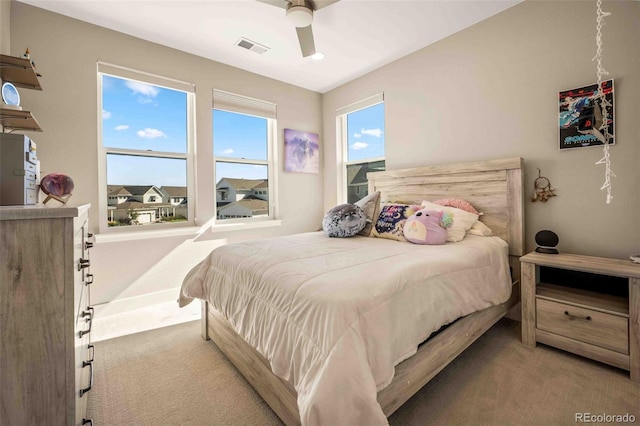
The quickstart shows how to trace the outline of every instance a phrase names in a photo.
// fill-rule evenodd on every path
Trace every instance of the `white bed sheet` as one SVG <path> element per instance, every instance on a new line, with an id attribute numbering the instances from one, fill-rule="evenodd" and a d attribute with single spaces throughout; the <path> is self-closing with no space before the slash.
<path id="1" fill-rule="evenodd" d="M 293 384 L 298 393 L 298 404 L 303 425 L 388 424 L 375 394 L 391 382 L 394 374 L 394 366 L 415 353 L 419 344 L 440 327 L 468 314 L 506 301 L 512 293 L 506 242 L 497 237 L 482 237 L 470 235 L 460 242 L 436 246 L 420 245 L 368 237 L 328 238 L 322 231 L 246 242 L 219 247 L 187 274 L 182 285 L 179 302 L 182 307 L 196 298 L 207 300 L 228 319 L 235 330 L 270 362 L 273 373 Z"/>

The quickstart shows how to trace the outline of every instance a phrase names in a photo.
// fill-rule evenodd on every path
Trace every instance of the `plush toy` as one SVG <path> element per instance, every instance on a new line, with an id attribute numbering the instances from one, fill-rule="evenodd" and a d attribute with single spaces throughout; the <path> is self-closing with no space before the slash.
<path id="1" fill-rule="evenodd" d="M 331 209 L 325 214 L 322 225 L 325 232 L 329 237 L 339 237 L 341 238 L 354 236 L 358 233 L 365 227 L 367 218 L 364 209 L 357 205 L 353 204 L 341 204 Z"/>
<path id="2" fill-rule="evenodd" d="M 411 242 L 417 244 L 439 245 L 445 243 L 447 238 L 446 228 L 450 226 L 452 222 L 452 217 L 449 213 L 433 210 L 423 209 L 418 211 L 408 218 L 404 226 L 403 232 L 406 239 Z"/>

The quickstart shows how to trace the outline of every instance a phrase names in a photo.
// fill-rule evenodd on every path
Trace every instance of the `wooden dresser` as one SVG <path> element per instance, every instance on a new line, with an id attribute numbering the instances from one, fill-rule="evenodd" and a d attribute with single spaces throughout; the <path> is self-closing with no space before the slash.
<path id="1" fill-rule="evenodd" d="M 77 207 L 32 205 L 0 207 L 0 425 L 75 425 L 92 424 L 91 420 L 85 418 L 88 392 L 92 387 L 94 350 L 90 343 L 90 333 L 93 311 L 89 304 L 89 286 L 94 279 L 90 271 L 89 249 L 93 245 L 88 229 L 89 204 Z"/>
<path id="2" fill-rule="evenodd" d="M 629 371 L 631 380 L 640 383 L 640 265 L 621 259 L 613 259 L 572 254 L 545 254 L 533 252 L 521 257 L 522 342 L 533 347 L 539 342 L 603 362 Z M 544 272 L 555 272 L 545 277 Z"/>

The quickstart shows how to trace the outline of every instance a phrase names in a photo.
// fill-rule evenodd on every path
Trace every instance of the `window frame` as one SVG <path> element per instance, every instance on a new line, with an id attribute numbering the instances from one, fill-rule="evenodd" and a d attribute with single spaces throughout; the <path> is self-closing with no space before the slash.
<path id="1" fill-rule="evenodd" d="M 197 204 L 195 186 L 195 85 L 190 83 L 104 62 L 98 61 L 96 74 L 97 82 L 97 109 L 98 181 L 98 202 L 99 206 L 98 213 L 99 223 L 98 228 L 100 233 L 111 233 L 146 232 L 157 231 L 172 228 L 191 227 L 195 225 L 196 209 Z M 136 149 L 105 147 L 103 141 L 103 87 L 102 80 L 104 75 L 161 87 L 186 93 L 186 138 L 187 136 L 185 153 L 162 151 L 134 150 Z M 108 200 L 107 155 L 117 155 L 185 160 L 186 166 L 186 185 L 188 205 L 187 212 L 187 220 L 182 222 L 157 223 L 140 226 L 128 226 L 108 227 Z"/>
<path id="2" fill-rule="evenodd" d="M 338 203 L 348 203 L 348 193 L 347 170 L 348 166 L 364 163 L 370 163 L 378 161 L 385 161 L 386 166 L 386 155 L 381 157 L 374 157 L 358 160 L 348 161 L 348 115 L 355 112 L 383 103 L 384 103 L 384 93 L 381 92 L 340 108 L 336 109 L 336 140 L 339 145 L 337 152 L 337 161 L 339 165 L 338 169 L 337 194 Z M 386 152 L 386 138 L 385 140 L 385 154 Z"/>
<path id="3" fill-rule="evenodd" d="M 212 132 L 213 187 L 214 193 L 214 226 L 228 225 L 241 223 L 274 221 L 278 220 L 277 178 L 278 174 L 277 129 L 277 107 L 275 103 L 224 91 L 214 88 L 211 110 L 212 117 L 215 110 L 251 116 L 267 120 L 267 141 L 267 160 L 262 160 L 220 156 L 215 156 L 215 141 L 213 134 L 216 125 L 213 119 Z M 217 184 L 220 177 L 216 175 L 218 162 L 254 165 L 263 165 L 267 167 L 268 194 L 268 216 L 233 218 L 218 219 L 217 194 Z"/>

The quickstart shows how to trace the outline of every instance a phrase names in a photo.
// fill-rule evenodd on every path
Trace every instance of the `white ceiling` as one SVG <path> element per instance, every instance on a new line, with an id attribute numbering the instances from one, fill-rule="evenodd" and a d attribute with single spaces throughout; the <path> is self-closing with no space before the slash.
<path id="1" fill-rule="evenodd" d="M 496 14 L 523 0 L 341 0 L 316 12 L 312 26 L 317 50 L 325 54 L 325 58 L 320 61 L 302 57 L 293 25 L 287 19 L 283 9 L 252 0 L 17 0 L 31 5 L 230 65 L 318 92 L 323 93 Z M 261 55 L 234 45 L 242 36 L 271 48 Z"/>

